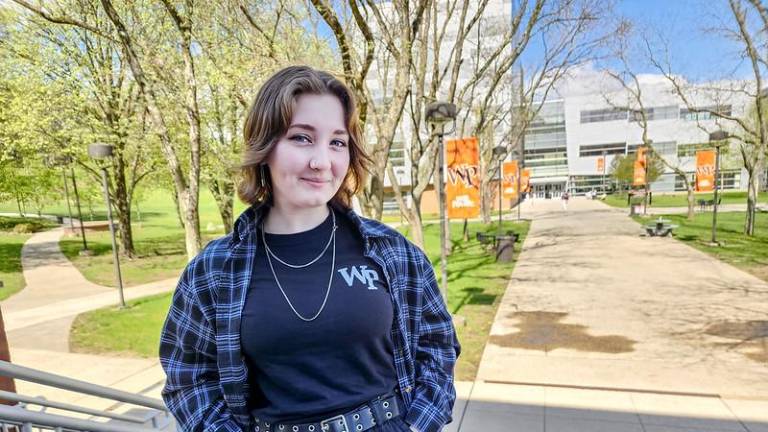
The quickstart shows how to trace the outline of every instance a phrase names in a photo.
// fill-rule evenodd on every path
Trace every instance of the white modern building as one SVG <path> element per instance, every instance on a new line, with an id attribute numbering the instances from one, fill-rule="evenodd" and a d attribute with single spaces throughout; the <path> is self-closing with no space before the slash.
<path id="1" fill-rule="evenodd" d="M 642 143 L 643 128 L 641 127 L 639 107 L 630 93 L 622 89 L 615 80 L 598 72 L 578 74 L 562 86 L 559 99 L 545 102 L 539 116 L 527 133 L 525 139 L 525 166 L 531 168 L 533 194 L 538 197 L 560 196 L 565 189 L 574 194 L 582 194 L 591 190 L 603 190 L 609 182 L 611 164 L 617 155 L 632 155 Z M 647 120 L 647 133 L 655 152 L 670 164 L 683 170 L 692 178 L 695 170 L 695 155 L 697 150 L 710 147 L 708 141 L 710 131 L 732 129 L 734 125 L 706 113 L 693 112 L 676 94 L 672 85 L 665 77 L 656 75 L 639 76 L 643 105 Z M 746 84 L 734 82 L 730 83 L 709 83 L 685 89 L 687 98 L 694 108 L 711 110 L 738 117 L 745 117 L 749 100 L 743 93 L 713 89 L 742 86 Z M 739 162 L 737 151 L 723 150 L 721 176 L 721 183 L 724 189 L 746 189 L 748 177 Z M 665 173 L 651 185 L 651 191 L 670 192 L 685 190 L 684 180 L 667 167 Z"/>

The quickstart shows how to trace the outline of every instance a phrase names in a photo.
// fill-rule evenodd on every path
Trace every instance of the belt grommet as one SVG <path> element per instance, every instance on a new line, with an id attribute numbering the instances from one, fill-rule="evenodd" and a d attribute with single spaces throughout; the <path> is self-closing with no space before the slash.
<path id="1" fill-rule="evenodd" d="M 313 432 L 315 430 L 315 426 L 313 425 L 309 425 L 308 430 L 311 432 Z"/>
<path id="2" fill-rule="evenodd" d="M 353 417 L 354 420 L 359 420 L 360 417 L 359 414 L 354 414 Z"/>
<path id="3" fill-rule="evenodd" d="M 382 402 L 384 403 L 382 404 L 384 408 L 388 408 L 389 406 L 389 402 L 385 401 L 386 402 Z"/>
<path id="4" fill-rule="evenodd" d="M 387 412 L 386 415 L 387 419 L 391 419 L 393 414 L 391 412 Z"/>
<path id="5" fill-rule="evenodd" d="M 285 429 L 285 425 L 281 424 L 280 426 L 279 424 L 279 430 L 283 430 Z"/>
<path id="6" fill-rule="evenodd" d="M 363 426 L 359 424 L 356 427 L 356 428 L 358 431 L 362 431 L 363 430 Z"/>
<path id="7" fill-rule="evenodd" d="M 293 432 L 298 432 L 299 428 L 298 426 L 293 426 L 292 428 Z"/>

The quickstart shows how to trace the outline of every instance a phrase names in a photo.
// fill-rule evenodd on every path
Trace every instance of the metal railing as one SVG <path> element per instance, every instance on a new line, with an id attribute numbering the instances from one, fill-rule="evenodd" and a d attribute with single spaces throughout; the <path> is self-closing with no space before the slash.
<path id="1" fill-rule="evenodd" d="M 161 400 L 110 388 L 5 362 L 0 360 L 0 375 L 88 395 L 140 406 L 152 409 L 147 416 L 130 415 L 98 410 L 61 402 L 51 401 L 41 397 L 35 397 L 0 391 L 0 399 L 20 403 L 16 406 L 0 406 L 0 432 L 11 431 L 30 432 L 34 431 L 101 432 L 144 432 L 164 430 L 173 424 L 173 420 L 164 404 Z M 106 423 L 47 413 L 43 412 L 47 408 L 55 409 L 109 419 L 120 423 Z M 42 407 L 43 411 L 28 410 L 25 405 L 34 405 Z"/>

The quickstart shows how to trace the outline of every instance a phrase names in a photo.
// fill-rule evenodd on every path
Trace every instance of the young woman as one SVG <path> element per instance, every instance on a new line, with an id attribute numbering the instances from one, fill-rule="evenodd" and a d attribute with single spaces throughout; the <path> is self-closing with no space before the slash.
<path id="1" fill-rule="evenodd" d="M 239 196 L 252 206 L 239 217 L 231 234 L 213 241 L 184 269 L 161 336 L 160 359 L 168 377 L 162 395 L 182 431 L 357 432 L 440 431 L 450 420 L 455 397 L 452 371 L 460 350 L 450 316 L 438 289 L 432 267 L 425 254 L 396 231 L 378 222 L 359 217 L 350 208 L 350 200 L 363 181 L 369 158 L 365 155 L 353 95 L 343 83 L 326 72 L 298 66 L 280 70 L 264 84 L 253 103 L 244 127 L 245 148 Z"/>

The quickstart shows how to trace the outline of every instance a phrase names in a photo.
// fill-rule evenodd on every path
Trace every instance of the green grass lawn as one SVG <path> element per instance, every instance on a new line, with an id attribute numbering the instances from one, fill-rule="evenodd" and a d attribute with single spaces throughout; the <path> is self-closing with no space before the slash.
<path id="1" fill-rule="evenodd" d="M 470 380 L 474 378 L 496 311 L 515 263 L 497 264 L 493 255 L 475 240 L 461 242 L 462 224 L 451 224 L 453 252 L 449 259 L 449 308 L 451 312 L 465 318 L 467 324 L 457 328 L 463 350 L 457 369 L 457 379 Z M 95 353 L 116 352 L 149 357 L 156 356 L 159 342 L 159 333 L 170 303 L 171 293 L 130 302 L 127 309 L 108 308 L 90 312 L 79 316 L 75 322 L 71 336 L 71 347 L 78 351 Z M 439 279 L 439 227 L 433 224 L 425 226 L 426 248 Z M 505 221 L 504 228 L 520 233 L 522 241 L 527 233 L 529 224 L 526 220 L 520 223 Z M 475 231 L 496 232 L 496 225 L 484 226 L 479 223 L 471 223 L 468 228 L 473 238 Z M 402 231 L 407 234 L 407 227 L 401 227 Z"/>
<path id="2" fill-rule="evenodd" d="M 656 208 L 665 207 L 687 207 L 687 193 L 665 194 L 665 195 L 654 193 L 651 206 Z M 721 194 L 721 204 L 746 204 L 747 198 L 747 191 L 729 191 Z M 613 195 L 608 195 L 604 201 L 605 203 L 614 207 L 628 208 L 627 199 L 627 194 L 617 194 Z M 695 193 L 695 200 L 713 200 L 713 193 Z M 768 202 L 768 193 L 764 192 L 758 195 L 758 203 L 764 203 Z"/>
<path id="3" fill-rule="evenodd" d="M 730 212 L 718 213 L 717 234 L 717 240 L 721 242 L 721 246 L 710 246 L 712 221 L 712 212 L 706 213 L 697 213 L 693 221 L 688 221 L 685 215 L 666 215 L 662 217 L 679 226 L 674 232 L 675 238 L 682 241 L 691 246 L 768 281 L 768 213 L 757 212 L 756 216 L 755 237 L 749 237 L 743 234 L 743 228 L 745 217 L 745 212 Z M 640 222 L 646 224 L 657 217 L 634 217 Z"/>
<path id="4" fill-rule="evenodd" d="M 31 235 L 29 234 L 17 234 L 10 232 L 0 231 L 0 279 L 3 283 L 3 287 L 0 287 L 0 301 L 4 300 L 22 289 L 25 285 L 22 269 L 21 258 L 21 250 L 24 243 Z"/>
<path id="5" fill-rule="evenodd" d="M 21 252 L 24 242 L 31 237 L 31 234 L 17 234 L 12 231 L 14 226 L 21 223 L 29 224 L 35 228 L 35 230 L 44 229 L 54 226 L 51 222 L 43 220 L 20 218 L 0 217 L 0 281 L 4 282 L 0 290 L 0 301 L 4 300 L 20 290 L 26 285 L 23 276 L 21 258 Z"/>
<path id="6" fill-rule="evenodd" d="M 159 190 L 150 193 L 141 205 L 142 217 L 140 223 L 136 211 L 132 215 L 132 221 L 134 244 L 138 257 L 134 259 L 121 258 L 121 272 L 125 286 L 133 286 L 164 279 L 177 277 L 187 262 L 184 235 L 184 231 L 179 222 L 173 202 L 169 192 Z M 89 281 L 106 286 L 116 286 L 109 231 L 95 233 L 85 233 L 89 248 L 94 252 L 94 256 L 79 256 L 83 241 L 78 237 L 63 238 L 59 244 L 63 252 Z M 212 196 L 206 192 L 201 194 L 200 210 L 200 222 L 203 244 L 224 234 L 223 228 Z M 235 208 L 237 214 L 246 208 L 243 204 L 238 204 Z"/>
<path id="7" fill-rule="evenodd" d="M 79 315 L 74 322 L 70 334 L 70 348 L 76 352 L 117 354 L 152 358 L 158 356 L 159 334 L 170 305 L 172 294 L 167 293 L 126 302 L 128 307 L 124 309 L 112 308 L 103 308 Z"/>

